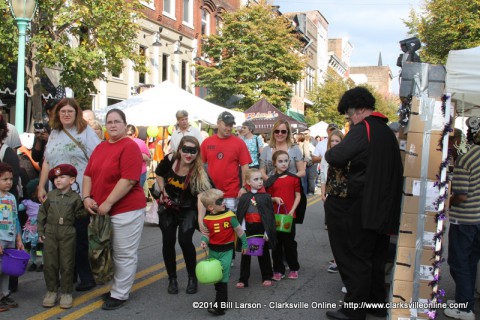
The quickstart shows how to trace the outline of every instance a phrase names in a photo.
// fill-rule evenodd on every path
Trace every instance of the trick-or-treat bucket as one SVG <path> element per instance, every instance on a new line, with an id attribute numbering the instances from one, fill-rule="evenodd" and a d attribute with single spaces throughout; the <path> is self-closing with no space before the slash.
<path id="1" fill-rule="evenodd" d="M 208 258 L 199 262 L 196 266 L 195 271 L 198 282 L 202 284 L 214 284 L 220 281 L 223 277 L 223 270 L 220 261 L 216 259 L 212 258 Z"/>
<path id="2" fill-rule="evenodd" d="M 30 258 L 30 255 L 26 252 L 22 250 L 10 249 L 5 249 L 2 259 L 2 273 L 6 274 L 10 276 L 20 276 L 24 274 L 26 270 L 27 265 Z"/>
<path id="3" fill-rule="evenodd" d="M 275 214 L 275 216 L 276 230 L 280 232 L 290 233 L 293 222 L 293 217 L 289 215 L 283 214 Z"/>
<path id="4" fill-rule="evenodd" d="M 262 256 L 263 254 L 263 249 L 265 242 L 265 240 L 261 237 L 251 237 L 247 238 L 248 247 L 247 252 L 246 254 L 252 256 Z"/>

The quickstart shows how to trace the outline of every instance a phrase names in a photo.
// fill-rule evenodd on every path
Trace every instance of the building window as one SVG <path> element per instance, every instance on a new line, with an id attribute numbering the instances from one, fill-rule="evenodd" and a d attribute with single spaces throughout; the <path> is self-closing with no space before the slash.
<path id="1" fill-rule="evenodd" d="M 173 18 L 175 18 L 175 0 L 163 0 L 163 13 Z"/>
<path id="2" fill-rule="evenodd" d="M 193 0 L 183 0 L 183 21 L 185 24 L 192 25 L 193 23 L 193 18 L 192 20 L 193 12 Z"/>
<path id="3" fill-rule="evenodd" d="M 153 0 L 141 0 L 140 3 L 145 6 L 153 10 L 155 10 L 155 1 Z"/>
<path id="4" fill-rule="evenodd" d="M 107 98 L 107 106 L 109 106 L 123 101 L 123 100 L 112 98 Z"/>
<path id="5" fill-rule="evenodd" d="M 182 60 L 181 67 L 181 88 L 185 90 L 187 89 L 187 85 L 188 69 L 188 65 L 187 61 Z"/>
<path id="6" fill-rule="evenodd" d="M 208 92 L 206 88 L 204 87 L 199 87 L 199 97 L 203 99 L 207 96 Z"/>
<path id="7" fill-rule="evenodd" d="M 306 91 L 310 91 L 313 89 L 314 79 L 314 69 L 310 67 L 307 67 L 306 74 Z"/>
<path id="8" fill-rule="evenodd" d="M 139 84 L 145 84 L 146 82 L 146 74 L 143 72 L 139 72 L 139 76 L 138 81 Z M 139 49 L 139 54 L 143 56 L 146 56 L 146 47 L 140 46 Z"/>
<path id="9" fill-rule="evenodd" d="M 204 35 L 208 36 L 210 33 L 210 13 L 204 9 L 202 10 L 201 23 L 201 34 Z"/>
<path id="10" fill-rule="evenodd" d="M 168 69 L 169 59 L 169 55 L 165 54 L 164 54 L 162 56 L 162 82 L 168 80 Z"/>
<path id="11" fill-rule="evenodd" d="M 223 20 L 218 16 L 215 17 L 216 31 L 215 29 L 216 34 L 217 34 L 221 36 L 222 34 L 223 24 Z"/>
<path id="12" fill-rule="evenodd" d="M 111 73 L 112 78 L 121 79 L 122 79 L 122 71 L 121 69 L 119 70 L 112 70 Z"/>

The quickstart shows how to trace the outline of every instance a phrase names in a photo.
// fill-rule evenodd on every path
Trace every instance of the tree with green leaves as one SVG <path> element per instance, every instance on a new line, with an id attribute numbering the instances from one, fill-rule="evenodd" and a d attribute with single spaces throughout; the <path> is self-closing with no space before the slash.
<path id="1" fill-rule="evenodd" d="M 317 86 L 310 92 L 309 99 L 313 101 L 314 105 L 306 110 L 306 119 L 309 126 L 313 125 L 321 121 L 329 123 L 336 123 L 341 129 L 346 125 L 345 116 L 338 113 L 337 107 L 340 100 L 344 93 L 355 86 L 354 82 L 351 79 L 345 80 L 338 75 L 334 70 L 328 68 L 325 82 L 321 85 Z M 375 106 L 375 110 L 383 114 L 388 117 L 389 121 L 394 122 L 398 120 L 397 112 L 398 106 L 398 98 L 393 97 L 387 98 L 378 92 L 370 85 L 366 84 L 362 84 L 362 86 L 368 89 L 373 95 L 376 101 Z"/>
<path id="2" fill-rule="evenodd" d="M 345 117 L 339 114 L 337 110 L 338 103 L 344 92 L 353 87 L 353 83 L 351 81 L 346 81 L 337 74 L 336 72 L 329 68 L 327 71 L 326 79 L 324 83 L 313 88 L 309 95 L 309 99 L 313 102 L 313 106 L 306 110 L 306 120 L 308 125 L 310 126 L 319 122 L 320 121 L 337 124 L 340 128 L 343 128 L 345 123 Z"/>
<path id="3" fill-rule="evenodd" d="M 142 17 L 140 0 L 110 0 L 106 1 L 90 0 L 44 0 L 38 2 L 37 11 L 27 32 L 26 65 L 26 83 L 31 92 L 38 96 L 42 89 L 38 85 L 41 77 L 45 77 L 44 68 L 49 68 L 60 70 L 60 85 L 72 88 L 77 99 L 92 102 L 88 99 L 91 93 L 96 93 L 94 81 L 100 79 L 106 79 L 106 72 L 118 72 L 122 70 L 124 62 L 128 59 L 132 60 L 137 71 L 145 71 L 145 57 L 139 54 L 137 44 L 138 20 Z M 16 81 L 11 76 L 11 66 L 16 64 L 18 48 L 18 31 L 15 25 L 6 1 L 0 1 L 0 40 L 2 47 L 0 54 L 0 86 L 4 86 L 8 82 Z"/>
<path id="4" fill-rule="evenodd" d="M 445 64 L 449 51 L 475 47 L 480 45 L 480 22 L 479 18 L 480 6 L 480 0 L 425 0 L 425 1 L 419 13 L 412 9 L 408 19 L 403 21 L 409 29 L 411 34 L 419 38 L 422 43 L 422 49 L 420 53 L 422 61 L 435 64 Z"/>
<path id="5" fill-rule="evenodd" d="M 207 37 L 201 50 L 208 55 L 209 64 L 197 66 L 197 77 L 196 86 L 202 86 L 208 89 L 207 100 L 222 105 L 226 105 L 228 100 L 234 95 L 243 97 L 236 105 L 244 110 L 260 99 L 265 98 L 275 106 L 285 111 L 286 107 L 292 96 L 292 85 L 301 79 L 305 63 L 304 59 L 300 53 L 301 49 L 301 43 L 293 30 L 292 23 L 263 1 L 257 4 L 253 3 L 234 12 L 227 12 L 222 15 L 223 23 L 222 31 L 218 34 Z"/>

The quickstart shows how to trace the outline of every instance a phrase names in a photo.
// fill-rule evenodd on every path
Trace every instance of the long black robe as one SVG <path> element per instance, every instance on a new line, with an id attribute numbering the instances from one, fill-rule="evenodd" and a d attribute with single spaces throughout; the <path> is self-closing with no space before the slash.
<path id="1" fill-rule="evenodd" d="M 401 211 L 401 201 L 403 181 L 403 170 L 398 142 L 395 136 L 386 124 L 388 119 L 379 112 L 375 112 L 363 121 L 353 126 L 343 141 L 326 152 L 325 157 L 330 166 L 340 168 L 345 167 L 350 161 L 350 170 L 347 183 L 348 197 L 363 197 L 362 206 L 359 210 L 362 217 L 362 228 L 373 230 L 381 234 L 397 234 L 398 230 Z"/>

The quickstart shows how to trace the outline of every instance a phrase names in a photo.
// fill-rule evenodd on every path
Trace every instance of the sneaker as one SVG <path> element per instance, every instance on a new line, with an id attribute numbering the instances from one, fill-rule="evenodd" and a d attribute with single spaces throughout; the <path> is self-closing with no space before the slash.
<path id="1" fill-rule="evenodd" d="M 18 307 L 18 303 L 9 296 L 11 295 L 6 295 L 8 296 L 4 296 L 0 301 L 2 303 L 8 307 L 9 308 L 16 308 Z"/>
<path id="2" fill-rule="evenodd" d="M 107 310 L 114 310 L 119 308 L 123 306 L 127 301 L 128 300 L 122 300 L 111 297 L 107 299 L 106 299 L 103 305 L 102 304 L 102 309 Z"/>
<path id="3" fill-rule="evenodd" d="M 336 264 L 334 259 L 333 259 L 329 261 L 328 262 L 329 265 Z"/>
<path id="4" fill-rule="evenodd" d="M 37 267 L 38 266 L 34 263 L 32 263 L 27 269 L 27 271 L 36 271 Z"/>
<path id="5" fill-rule="evenodd" d="M 73 305 L 73 299 L 71 294 L 62 294 L 60 300 L 60 308 L 64 309 L 68 309 L 72 307 Z"/>
<path id="6" fill-rule="evenodd" d="M 43 264 L 42 264 L 38 266 L 37 265 L 36 272 L 43 272 Z"/>
<path id="7" fill-rule="evenodd" d="M 4 312 L 9 310 L 10 308 L 6 305 L 0 301 L 0 312 Z"/>
<path id="8" fill-rule="evenodd" d="M 57 292 L 49 292 L 51 291 L 47 292 L 43 300 L 43 301 L 42 305 L 45 307 L 51 307 L 55 306 L 56 302 L 59 300 Z"/>
<path id="9" fill-rule="evenodd" d="M 334 263 L 330 265 L 329 266 L 327 270 L 330 273 L 338 273 L 338 268 L 337 264 Z"/>
<path id="10" fill-rule="evenodd" d="M 445 308 L 444 310 L 444 314 L 449 317 L 456 319 L 467 320 L 475 320 L 475 314 L 471 311 L 462 311 L 456 308 Z"/>
<path id="11" fill-rule="evenodd" d="M 281 273 L 274 273 L 272 279 L 276 281 L 279 281 L 285 277 L 285 275 Z"/>
<path id="12" fill-rule="evenodd" d="M 288 275 L 288 279 L 298 279 L 298 271 L 290 271 Z"/>
<path id="13" fill-rule="evenodd" d="M 347 290 L 345 286 L 344 285 L 341 289 L 341 292 L 346 294 L 347 292 Z"/>

